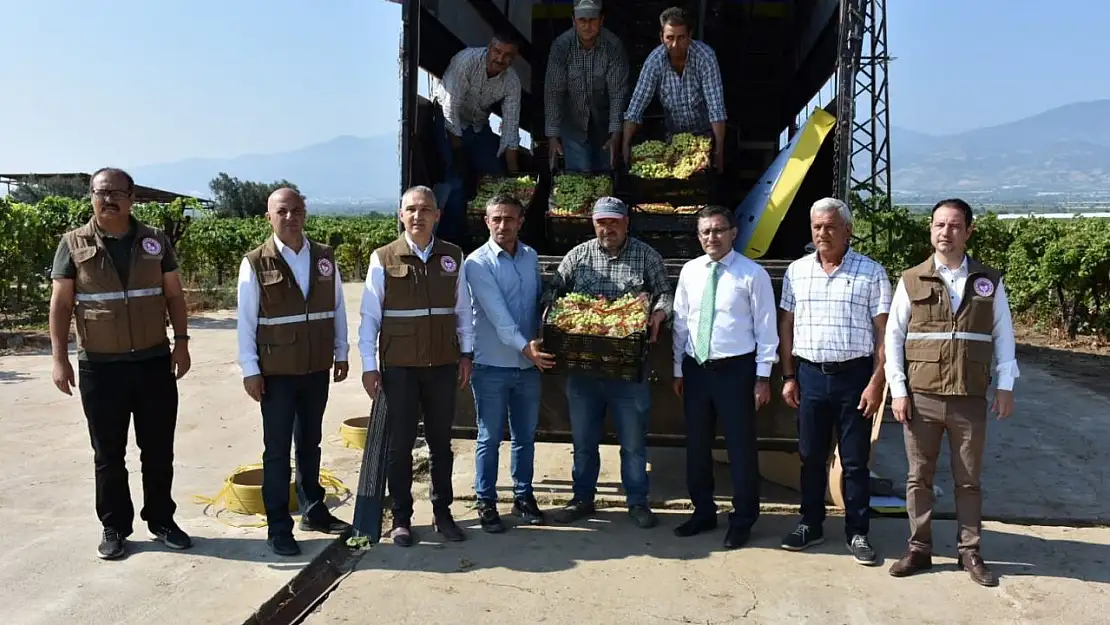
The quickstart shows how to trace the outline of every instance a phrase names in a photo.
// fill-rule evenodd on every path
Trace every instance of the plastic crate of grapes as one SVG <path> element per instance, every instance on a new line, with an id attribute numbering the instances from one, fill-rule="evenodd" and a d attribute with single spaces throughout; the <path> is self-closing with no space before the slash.
<path id="1" fill-rule="evenodd" d="M 638 203 L 669 202 L 685 204 L 714 203 L 716 180 L 711 164 L 713 146 L 711 138 L 687 133 L 678 133 L 669 142 L 647 140 L 632 147 L 632 164 L 627 175 L 620 178 L 625 192 Z"/>
<path id="2" fill-rule="evenodd" d="M 609 379 L 639 382 L 646 378 L 648 343 L 646 307 L 631 294 L 613 301 L 574 292 L 559 299 L 545 317 L 543 329 L 543 349 L 555 356 L 555 365 L 549 372 L 568 374 L 584 374 Z"/>

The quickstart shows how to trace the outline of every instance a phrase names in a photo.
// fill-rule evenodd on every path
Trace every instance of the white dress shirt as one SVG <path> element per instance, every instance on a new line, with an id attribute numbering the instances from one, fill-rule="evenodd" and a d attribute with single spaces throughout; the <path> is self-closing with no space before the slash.
<path id="1" fill-rule="evenodd" d="M 371 255 L 360 308 L 361 319 L 358 344 L 362 362 L 362 372 L 378 371 L 378 342 L 385 291 L 384 271 L 377 253 Z M 473 352 L 474 336 L 472 303 L 465 275 L 465 263 L 459 263 L 459 272 L 457 283 L 455 312 L 457 333 L 461 352 L 466 353 Z M 433 238 L 424 250 L 420 250 L 406 233 L 404 238 L 412 251 L 426 263 L 430 257 L 435 240 Z"/>
<path id="2" fill-rule="evenodd" d="M 237 329 L 240 367 L 244 378 L 261 374 L 256 339 L 261 288 L 253 269 L 245 257 L 239 267 L 238 287 Z M 312 268 L 310 246 L 306 237 L 299 252 L 295 252 L 274 236 L 274 242 L 280 254 L 289 266 L 306 301 L 310 282 L 310 272 Z M 335 303 L 335 334 L 334 357 L 336 362 L 346 362 L 349 350 L 346 313 L 341 278 L 338 266 L 334 267 Z"/>
<path id="3" fill-rule="evenodd" d="M 893 398 L 907 397 L 906 376 L 903 363 L 907 331 L 911 310 L 911 304 L 904 283 L 900 280 L 893 297 L 890 314 L 886 328 L 885 347 L 886 352 L 885 373 Z M 1004 286 L 1000 278 L 995 294 L 993 306 L 994 320 L 992 335 L 999 389 L 1012 391 L 1015 380 L 1019 375 L 1015 352 L 1015 339 L 1011 314 Z M 966 255 L 958 269 L 952 270 L 938 260 L 934 254 L 934 264 L 949 293 L 953 312 L 958 310 L 963 297 L 968 276 L 968 266 Z"/>
<path id="4" fill-rule="evenodd" d="M 776 303 L 770 276 L 761 265 L 732 250 L 720 261 L 722 265 L 718 278 L 709 360 L 743 355 L 754 352 L 758 376 L 770 376 L 773 364 L 778 361 L 777 351 L 779 343 L 776 318 Z M 679 274 L 674 301 L 673 337 L 674 377 L 682 377 L 682 362 L 685 355 L 693 356 L 700 317 L 703 293 L 711 276 L 711 259 L 707 254 L 686 263 Z"/>

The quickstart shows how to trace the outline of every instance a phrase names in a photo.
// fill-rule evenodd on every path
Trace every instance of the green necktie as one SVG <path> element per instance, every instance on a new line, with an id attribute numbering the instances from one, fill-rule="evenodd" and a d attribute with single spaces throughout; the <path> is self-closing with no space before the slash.
<path id="1" fill-rule="evenodd" d="M 711 275 L 704 291 L 700 309 L 699 322 L 695 347 L 695 358 L 700 365 L 709 359 L 712 329 L 715 311 L 716 288 L 719 276 L 720 263 L 711 262 Z"/>

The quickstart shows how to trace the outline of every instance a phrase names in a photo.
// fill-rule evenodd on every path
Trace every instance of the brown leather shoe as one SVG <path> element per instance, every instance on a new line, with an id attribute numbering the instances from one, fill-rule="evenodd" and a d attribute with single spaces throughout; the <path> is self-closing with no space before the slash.
<path id="1" fill-rule="evenodd" d="M 998 579 L 996 575 L 989 570 L 979 552 L 971 552 L 960 555 L 958 567 L 962 570 L 966 570 L 973 581 L 984 586 L 993 587 L 998 585 Z"/>
<path id="2" fill-rule="evenodd" d="M 896 577 L 906 577 L 932 568 L 932 563 L 931 554 L 910 550 L 901 558 L 892 565 L 889 570 L 890 575 Z"/>

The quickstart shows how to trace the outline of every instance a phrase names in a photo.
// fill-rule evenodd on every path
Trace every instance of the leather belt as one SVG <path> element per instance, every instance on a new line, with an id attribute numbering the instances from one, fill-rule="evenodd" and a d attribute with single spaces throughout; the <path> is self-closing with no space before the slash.
<path id="1" fill-rule="evenodd" d="M 706 362 L 698 365 L 707 370 L 713 370 L 723 368 L 742 361 L 754 360 L 755 353 L 751 352 L 747 354 L 707 360 Z M 697 365 L 697 361 L 687 354 L 686 358 L 691 358 Z"/>
<path id="2" fill-rule="evenodd" d="M 855 368 L 863 365 L 873 363 L 873 356 L 865 356 L 840 362 L 817 363 L 803 358 L 796 358 L 801 362 L 819 369 L 825 375 L 835 375 Z"/>

